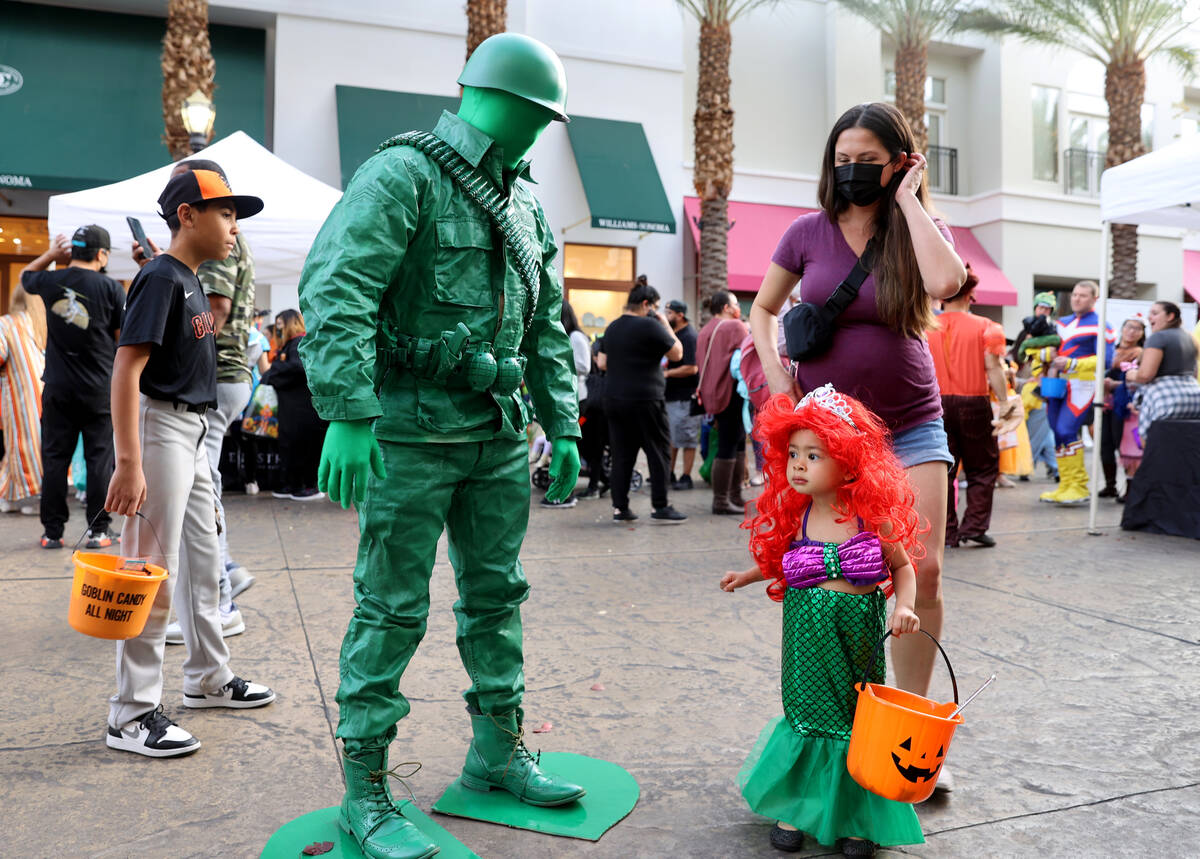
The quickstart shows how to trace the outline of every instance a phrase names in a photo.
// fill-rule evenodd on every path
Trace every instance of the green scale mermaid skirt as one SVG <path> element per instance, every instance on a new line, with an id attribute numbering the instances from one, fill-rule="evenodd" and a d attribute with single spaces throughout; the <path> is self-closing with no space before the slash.
<path id="1" fill-rule="evenodd" d="M 862 788 L 848 773 L 846 761 L 857 697 L 854 686 L 884 630 L 886 601 L 880 590 L 860 596 L 816 587 L 786 590 L 783 606 L 782 691 L 784 715 L 771 721 L 762 732 L 737 781 L 753 812 L 794 826 L 827 846 L 845 837 L 865 838 L 883 846 L 924 843 L 921 827 L 911 804 L 890 801 Z M 883 683 L 886 674 L 882 649 L 867 675 L 869 682 Z"/>

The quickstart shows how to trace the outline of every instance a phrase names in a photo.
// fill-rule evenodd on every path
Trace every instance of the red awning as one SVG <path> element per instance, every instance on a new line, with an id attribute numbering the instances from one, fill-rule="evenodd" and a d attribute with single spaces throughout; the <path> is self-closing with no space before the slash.
<path id="1" fill-rule="evenodd" d="M 1183 250 L 1183 285 L 1186 292 L 1196 301 L 1200 303 L 1200 250 Z"/>
<path id="2" fill-rule="evenodd" d="M 778 243 L 789 225 L 798 217 L 814 210 L 796 207 L 730 201 L 728 205 L 728 219 L 732 224 L 728 232 L 728 287 L 735 292 L 750 293 L 757 292 Z M 700 243 L 698 221 L 700 214 L 700 199 L 695 197 L 684 197 L 685 215 L 696 249 Z"/>
<path id="3" fill-rule="evenodd" d="M 728 233 L 728 285 L 731 290 L 744 293 L 756 293 L 779 240 L 788 227 L 797 217 L 816 210 L 808 208 L 730 201 L 728 207 L 728 219 L 732 224 Z M 984 305 L 1017 305 L 1017 291 L 983 248 L 969 228 L 951 227 L 957 250 L 963 259 L 970 262 L 981 282 L 974 292 L 977 302 Z M 700 198 L 688 196 L 684 202 L 685 214 L 695 247 L 699 247 Z M 1196 252 L 1197 259 L 1196 285 L 1200 290 L 1200 252 Z"/>
<path id="4" fill-rule="evenodd" d="M 956 249 L 961 259 L 971 264 L 972 269 L 979 278 L 979 283 L 974 292 L 974 298 L 978 304 L 996 306 L 1015 306 L 1018 302 L 1017 292 L 1015 288 L 982 246 L 969 228 L 959 227 L 951 227 Z"/>

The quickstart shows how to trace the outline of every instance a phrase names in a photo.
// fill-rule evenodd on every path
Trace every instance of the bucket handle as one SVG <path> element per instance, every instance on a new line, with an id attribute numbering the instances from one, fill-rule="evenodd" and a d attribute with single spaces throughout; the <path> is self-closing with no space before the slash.
<path id="1" fill-rule="evenodd" d="M 944 659 L 952 681 L 954 703 L 959 704 L 959 693 L 955 674 L 948 656 L 936 638 L 923 629 L 919 631 L 924 633 L 937 647 Z M 874 663 L 888 637 L 892 635 L 892 631 L 888 629 L 876 645 L 864 671 L 860 688 L 865 689 L 870 666 Z"/>
<path id="2" fill-rule="evenodd" d="M 72 549 L 72 554 L 77 551 L 79 546 L 83 539 L 101 517 L 107 511 L 101 510 L 96 515 L 91 522 L 86 525 L 84 531 L 77 540 Z M 149 526 L 160 553 L 165 558 L 162 545 L 157 535 L 156 530 L 150 520 L 138 510 L 134 515 L 141 519 Z"/>

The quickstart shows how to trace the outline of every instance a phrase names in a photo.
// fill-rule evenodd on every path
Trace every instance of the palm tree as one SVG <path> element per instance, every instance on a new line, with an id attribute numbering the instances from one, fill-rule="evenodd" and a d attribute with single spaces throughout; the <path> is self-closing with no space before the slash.
<path id="1" fill-rule="evenodd" d="M 838 0 L 840 5 L 872 24 L 895 43 L 895 103 L 908 120 L 920 152 L 925 153 L 929 147 L 925 120 L 925 91 L 929 42 L 938 35 L 948 32 L 953 23 L 955 10 L 962 4 L 954 0 Z"/>
<path id="2" fill-rule="evenodd" d="M 728 201 L 733 179 L 733 128 L 734 114 L 730 101 L 730 84 L 731 24 L 744 13 L 779 0 L 676 0 L 679 6 L 698 21 L 700 26 L 697 98 L 694 120 L 694 187 L 701 201 L 699 295 L 702 308 L 701 320 L 708 318 L 707 303 L 714 292 L 727 286 L 727 222 Z"/>
<path id="3" fill-rule="evenodd" d="M 468 25 L 466 54 L 468 59 L 480 43 L 491 36 L 506 31 L 506 0 L 467 0 L 466 9 Z"/>
<path id="4" fill-rule="evenodd" d="M 215 63 L 212 55 L 208 29 L 208 0 L 168 0 L 167 30 L 164 37 L 162 58 L 164 139 L 173 159 L 178 160 L 191 154 L 189 136 L 182 123 L 181 108 L 185 99 L 198 89 L 211 100 L 214 89 Z"/>
<path id="5" fill-rule="evenodd" d="M 1146 85 L 1145 62 L 1153 56 L 1165 56 L 1190 77 L 1195 74 L 1200 57 L 1197 47 L 1179 38 L 1192 22 L 1184 18 L 1185 2 L 1166 0 L 998 0 L 992 8 L 967 11 L 958 17 L 956 27 L 997 35 L 1013 35 L 1032 43 L 1073 49 L 1100 62 L 1106 68 L 1105 93 L 1109 115 L 1109 135 L 1105 163 L 1108 168 L 1145 154 L 1140 117 Z M 1136 225 L 1113 225 L 1111 295 L 1120 298 L 1135 298 L 1138 248 Z"/>

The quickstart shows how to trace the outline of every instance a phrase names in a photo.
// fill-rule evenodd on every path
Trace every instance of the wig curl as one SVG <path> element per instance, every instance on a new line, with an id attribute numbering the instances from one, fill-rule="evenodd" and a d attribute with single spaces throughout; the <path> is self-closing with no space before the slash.
<path id="1" fill-rule="evenodd" d="M 917 538 L 922 529 L 915 508 L 915 495 L 901 464 L 892 451 L 888 431 L 878 417 L 857 400 L 842 393 L 855 426 L 813 401 L 798 408 L 786 393 L 773 396 L 756 417 L 753 436 L 763 447 L 765 485 L 756 503 L 756 515 L 742 526 L 751 531 L 750 551 L 764 577 L 771 581 L 766 591 L 773 600 L 781 601 L 787 588 L 781 560 L 798 533 L 812 498 L 793 489 L 787 475 L 789 440 L 795 431 L 808 429 L 815 433 L 832 459 L 852 478 L 838 489 L 833 507 L 838 523 L 861 517 L 865 529 L 877 535 L 882 542 L 903 546 L 915 565 L 924 552 Z"/>

